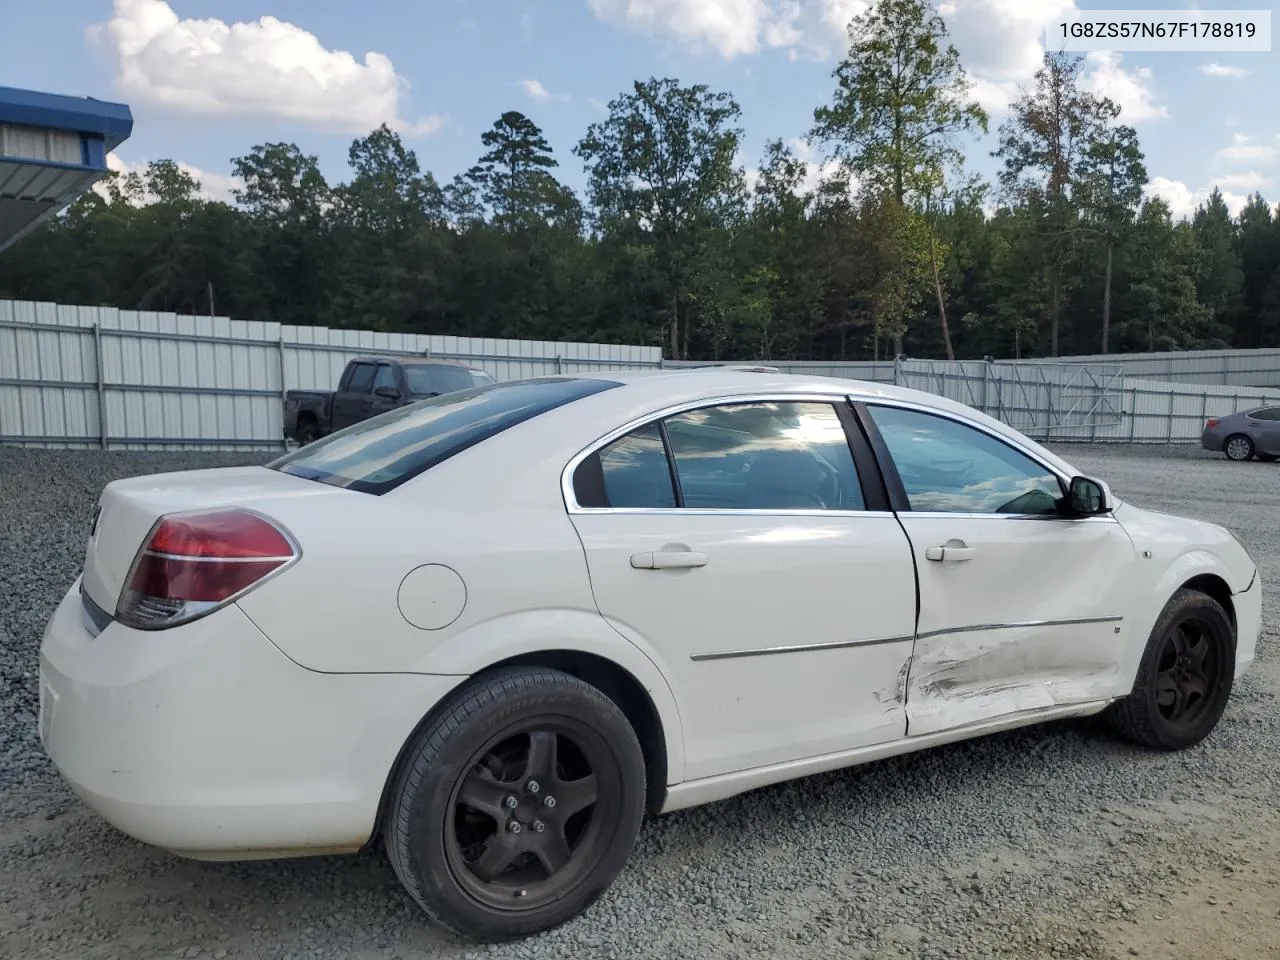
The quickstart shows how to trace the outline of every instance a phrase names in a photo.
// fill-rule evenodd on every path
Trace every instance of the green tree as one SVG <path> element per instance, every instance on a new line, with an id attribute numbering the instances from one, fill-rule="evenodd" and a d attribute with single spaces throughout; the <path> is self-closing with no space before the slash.
<path id="1" fill-rule="evenodd" d="M 232 193 L 238 203 L 247 212 L 254 237 L 253 249 L 258 260 L 255 272 L 262 281 L 265 309 L 270 318 L 286 324 L 317 324 L 331 300 L 339 256 L 334 249 L 326 210 L 333 201 L 332 192 L 320 170 L 316 156 L 303 153 L 296 144 L 278 142 L 256 145 L 247 154 L 232 159 L 233 174 L 244 184 Z"/>
<path id="2" fill-rule="evenodd" d="M 574 151 L 587 165 L 590 193 L 601 229 L 644 238 L 653 247 L 656 270 L 665 289 L 668 341 L 673 359 L 687 356 L 691 324 L 681 325 L 682 307 L 694 285 L 698 269 L 706 265 L 702 235 L 723 225 L 743 203 L 743 176 L 734 163 L 740 140 L 740 108 L 729 94 L 712 91 L 704 85 L 681 86 L 677 80 L 650 78 L 608 104 L 609 118 L 592 124 Z"/>
<path id="3" fill-rule="evenodd" d="M 1241 297 L 1238 330 L 1239 345 L 1255 347 L 1280 345 L 1280 328 L 1269 321 L 1273 314 L 1268 306 L 1275 298 L 1268 300 L 1268 294 L 1280 265 L 1280 221 L 1273 214 L 1272 205 L 1256 192 L 1243 209 L 1238 219 L 1238 244 L 1241 272 Z"/>
<path id="4" fill-rule="evenodd" d="M 1044 309 L 1049 321 L 1050 356 L 1058 356 L 1063 309 L 1070 290 L 1078 283 L 1080 274 L 1080 210 L 1086 199 L 1077 192 L 1090 171 L 1090 159 L 1119 110 L 1112 101 L 1089 92 L 1079 82 L 1083 59 L 1060 53 L 1046 53 L 1033 91 L 1023 91 L 999 131 L 999 147 L 993 154 L 1004 162 L 999 178 L 1005 199 L 1018 206 L 1025 206 L 1040 223 L 1038 242 L 1030 253 L 1045 277 L 1048 296 Z"/>
<path id="5" fill-rule="evenodd" d="M 1228 325 L 1237 325 L 1244 280 L 1239 244 L 1239 226 L 1232 217 L 1220 190 L 1215 186 L 1206 202 L 1196 209 L 1192 222 L 1192 230 L 1198 254 L 1198 269 L 1196 277 L 1196 288 L 1199 301 L 1209 308 L 1218 322 Z"/>
<path id="6" fill-rule="evenodd" d="M 579 228 L 582 209 L 573 194 L 559 183 L 550 172 L 559 165 L 541 129 L 523 113 L 508 110 L 480 137 L 486 152 L 468 172 L 466 177 L 476 186 L 479 197 L 493 213 L 495 223 L 512 230 L 541 223 Z"/>
<path id="7" fill-rule="evenodd" d="M 961 134 L 987 133 L 988 114 L 970 98 L 971 87 L 954 46 L 946 43 L 947 27 L 928 0 L 879 0 L 868 12 L 854 18 L 848 26 L 849 46 L 847 54 L 833 72 L 837 85 L 830 104 L 815 109 L 812 137 L 834 146 L 836 155 L 846 161 L 868 191 L 889 193 L 899 205 L 933 206 L 946 191 L 947 172 L 961 167 L 964 158 L 956 138 Z M 942 335 L 950 359 L 953 355 L 936 259 L 932 262 Z M 916 278 L 904 277 L 896 284 L 906 290 L 915 284 Z M 932 230 L 934 219 L 930 215 L 918 225 Z M 896 350 L 902 352 L 902 334 L 896 335 Z M 930 232 L 928 239 L 936 252 L 937 240 Z M 901 234 L 914 243 L 914 230 Z M 903 263 L 915 260 L 904 250 Z"/>
<path id="8" fill-rule="evenodd" d="M 1088 219 L 1101 231 L 1106 255 L 1101 331 L 1101 353 L 1106 354 L 1109 348 L 1114 254 L 1117 237 L 1122 235 L 1131 223 L 1142 200 L 1143 190 L 1149 179 L 1135 129 L 1125 125 L 1109 125 L 1086 147 L 1083 168 L 1084 192 Z"/>

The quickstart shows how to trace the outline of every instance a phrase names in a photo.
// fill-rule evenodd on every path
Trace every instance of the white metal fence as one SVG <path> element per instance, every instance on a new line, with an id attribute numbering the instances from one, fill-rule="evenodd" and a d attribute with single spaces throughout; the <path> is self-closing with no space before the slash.
<path id="1" fill-rule="evenodd" d="M 1151 381 L 1249 387 L 1272 387 L 1280 389 L 1280 349 L 1246 349 L 1072 356 L 1053 359 L 1041 358 L 1018 361 L 1000 360 L 998 364 L 1018 364 L 1030 368 L 1046 365 L 1072 364 L 1099 367 L 1123 367 L 1124 375 Z M 785 372 L 849 378 L 888 383 L 895 382 L 895 361 L 769 361 L 760 361 Z M 698 366 L 705 362 L 667 361 L 666 366 Z M 743 361 L 729 360 L 714 363 L 729 364 Z M 937 364 L 944 361 L 923 361 Z"/>
<path id="2" fill-rule="evenodd" d="M 659 347 L 448 337 L 290 326 L 210 317 L 0 300 L 0 442 L 46 447 L 263 449 L 282 446 L 282 397 L 288 389 L 333 389 L 347 360 L 361 353 L 429 355 L 472 363 L 501 380 L 559 372 L 696 366 L 702 363 L 664 361 Z M 1162 443 L 1198 440 L 1205 418 L 1263 404 L 1280 404 L 1280 349 L 1062 358 L 1057 361 L 944 361 L 922 360 L 826 362 L 766 361 L 782 371 L 899 384 L 950 397 L 975 407 L 1041 440 L 1059 441 Z M 1278 386 L 1221 385 L 1243 378 Z"/>
<path id="3" fill-rule="evenodd" d="M 1038 440 L 1064 442 L 1178 443 L 1199 441 L 1206 418 L 1264 405 L 1280 405 L 1280 390 L 1168 382 L 1127 376 L 1127 363 L 1102 364 L 899 360 L 896 382 L 901 385 L 930 392 L 973 406 Z"/>
<path id="4" fill-rule="evenodd" d="M 333 389 L 347 360 L 362 353 L 429 355 L 469 363 L 501 380 L 561 372 L 658 367 L 662 351 L 657 347 L 433 336 L 294 326 L 210 317 L 0 300 L 0 441 L 28 446 L 128 449 L 193 448 L 236 450 L 283 447 L 283 394 L 290 389 Z"/>

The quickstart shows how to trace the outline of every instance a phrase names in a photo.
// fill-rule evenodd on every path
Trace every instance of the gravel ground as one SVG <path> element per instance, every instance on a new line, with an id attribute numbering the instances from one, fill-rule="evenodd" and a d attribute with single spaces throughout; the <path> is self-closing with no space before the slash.
<path id="1" fill-rule="evenodd" d="M 536 940 L 486 950 L 448 941 L 423 924 L 380 855 L 224 865 L 190 862 L 133 843 L 86 811 L 45 762 L 35 735 L 37 647 L 44 621 L 79 569 L 92 504 L 105 481 L 130 474 L 258 461 L 254 455 L 105 454 L 0 449 L 0 738 L 0 958 L 65 958 L 502 957 L 734 958 L 1151 957 L 1171 960 L 1279 955 L 1280 818 L 1271 805 L 1280 773 L 1275 702 L 1280 689 L 1273 626 L 1266 626 L 1255 671 L 1239 685 L 1221 727 L 1207 743 L 1180 755 L 1155 755 L 1121 744 L 1089 720 L 1016 731 L 767 789 L 647 823 L 630 866 L 605 898 L 584 917 Z M 1190 448 L 1069 447 L 1063 454 L 1136 503 L 1222 522 L 1244 537 L 1269 584 L 1280 581 L 1280 465 L 1232 464 Z M 1276 623 L 1276 592 L 1266 591 L 1264 622 Z"/>

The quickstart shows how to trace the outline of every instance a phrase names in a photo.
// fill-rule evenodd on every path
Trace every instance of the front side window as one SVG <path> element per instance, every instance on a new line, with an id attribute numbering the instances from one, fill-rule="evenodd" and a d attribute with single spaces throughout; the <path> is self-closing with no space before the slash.
<path id="1" fill-rule="evenodd" d="M 919 512 L 991 514 L 1050 515 L 1058 513 L 1058 503 L 1066 493 L 1058 477 L 1019 451 L 982 431 L 941 416 L 906 409 L 869 405 L 873 418 L 887 446 L 905 488 L 911 510 Z"/>
<path id="2" fill-rule="evenodd" d="M 382 494 L 459 452 L 548 411 L 621 385 L 606 379 L 562 377 L 496 383 L 453 392 L 395 409 L 352 425 L 268 463 L 269 468 L 313 480 L 372 494 Z"/>
<path id="3" fill-rule="evenodd" d="M 386 364 L 379 364 L 372 385 L 372 389 L 376 391 L 379 387 L 388 387 L 395 389 L 396 386 L 393 371 L 390 365 Z"/>

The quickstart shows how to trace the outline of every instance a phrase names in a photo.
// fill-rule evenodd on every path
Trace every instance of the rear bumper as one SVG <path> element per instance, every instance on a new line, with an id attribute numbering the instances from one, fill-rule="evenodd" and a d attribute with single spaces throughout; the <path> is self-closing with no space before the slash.
<path id="1" fill-rule="evenodd" d="M 1201 445 L 1203 449 L 1217 452 L 1221 452 L 1224 448 L 1224 437 L 1218 434 L 1209 432 L 1203 432 L 1201 439 Z"/>
<path id="2" fill-rule="evenodd" d="M 76 583 L 65 596 L 47 626 L 40 653 L 40 739 L 60 773 L 84 802 L 117 828 L 141 842 L 200 859 L 233 859 L 356 851 L 371 838 L 384 785 L 401 748 L 425 713 L 463 677 L 393 674 L 321 674 L 301 668 L 278 650 L 234 604 L 194 623 L 158 632 L 138 632 L 113 621 L 95 637 L 86 619 Z"/>

